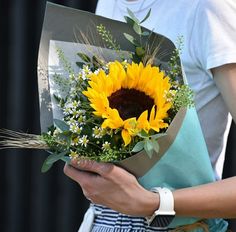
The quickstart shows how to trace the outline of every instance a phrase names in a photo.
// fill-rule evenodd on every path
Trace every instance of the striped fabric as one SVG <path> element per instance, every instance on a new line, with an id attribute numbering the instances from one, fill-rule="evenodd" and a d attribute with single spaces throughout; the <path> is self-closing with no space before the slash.
<path id="1" fill-rule="evenodd" d="M 166 232 L 169 230 L 163 229 L 157 229 L 153 227 L 149 227 L 146 222 L 145 218 L 139 217 L 135 217 L 122 214 L 112 210 L 106 207 L 98 205 L 94 205 L 95 211 L 96 217 L 95 215 L 94 225 L 92 231 L 93 232 Z"/>

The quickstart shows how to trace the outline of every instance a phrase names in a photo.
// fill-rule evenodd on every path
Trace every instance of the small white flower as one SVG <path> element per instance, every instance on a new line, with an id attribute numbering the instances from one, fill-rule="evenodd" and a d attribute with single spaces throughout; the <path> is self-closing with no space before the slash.
<path id="1" fill-rule="evenodd" d="M 60 132 L 58 128 L 56 128 L 53 133 L 54 136 L 58 135 L 59 133 L 60 135 Z"/>
<path id="2" fill-rule="evenodd" d="M 79 126 L 80 125 L 76 122 L 77 123 L 70 124 L 70 131 L 74 133 L 80 134 L 83 128 Z"/>
<path id="3" fill-rule="evenodd" d="M 79 157 L 78 153 L 74 151 L 71 151 L 69 155 L 69 156 L 71 159 L 75 159 Z"/>
<path id="4" fill-rule="evenodd" d="M 109 142 L 105 141 L 106 142 L 102 144 L 102 149 L 105 150 L 110 150 L 111 149 L 110 144 Z"/>
<path id="5" fill-rule="evenodd" d="M 86 116 L 84 116 L 80 115 L 78 119 L 79 124 L 81 125 L 85 124 L 86 120 Z"/>
<path id="6" fill-rule="evenodd" d="M 82 78 L 82 80 L 87 80 L 89 75 L 92 73 L 90 69 L 87 65 L 84 65 L 82 70 L 81 71 L 78 76 L 78 77 L 79 82 Z"/>
<path id="7" fill-rule="evenodd" d="M 94 74 L 98 75 L 101 70 L 102 69 L 98 69 L 94 71 Z"/>
<path id="8" fill-rule="evenodd" d="M 68 119 L 67 123 L 69 126 L 75 124 L 77 124 L 77 121 L 72 117 L 73 118 L 69 118 L 69 121 Z"/>
<path id="9" fill-rule="evenodd" d="M 51 133 L 53 132 L 49 131 L 46 133 L 50 136 L 53 134 Z"/>
<path id="10" fill-rule="evenodd" d="M 73 111 L 73 116 L 74 118 L 78 118 L 80 115 L 79 111 L 75 110 L 77 111 Z"/>
<path id="11" fill-rule="evenodd" d="M 171 90 L 167 92 L 167 91 L 164 92 L 166 100 L 169 102 L 172 102 L 177 92 L 176 90 Z"/>
<path id="12" fill-rule="evenodd" d="M 92 136 L 95 138 L 102 138 L 103 135 L 102 130 L 104 130 L 100 127 L 96 126 L 93 128 L 93 132 Z"/>
<path id="13" fill-rule="evenodd" d="M 80 144 L 85 147 L 87 147 L 87 145 L 89 141 L 87 138 L 87 135 L 83 135 L 79 140 L 79 144 Z"/>
<path id="14" fill-rule="evenodd" d="M 91 74 L 91 71 L 88 65 L 84 65 L 83 70 L 86 74 Z"/>
<path id="15" fill-rule="evenodd" d="M 63 110 L 63 114 L 66 115 L 72 114 L 71 113 L 71 109 L 69 108 L 64 108 Z"/>
<path id="16" fill-rule="evenodd" d="M 75 139 L 74 137 L 71 143 L 72 146 L 75 146 L 79 144 L 79 139 L 81 138 L 77 137 Z"/>
<path id="17" fill-rule="evenodd" d="M 75 79 L 75 75 L 74 74 L 70 74 L 69 77 L 70 80 L 74 81 Z"/>
<path id="18" fill-rule="evenodd" d="M 74 100 L 71 104 L 73 109 L 75 109 L 79 106 L 80 102 L 81 101 L 78 101 Z"/>
<path id="19" fill-rule="evenodd" d="M 78 110 L 78 113 L 81 115 L 85 114 L 87 112 L 84 110 L 80 110 L 82 109 Z"/>

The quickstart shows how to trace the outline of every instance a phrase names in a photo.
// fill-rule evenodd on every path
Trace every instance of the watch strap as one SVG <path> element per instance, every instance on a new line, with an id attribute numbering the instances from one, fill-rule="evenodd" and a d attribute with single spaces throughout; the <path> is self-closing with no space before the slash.
<path id="1" fill-rule="evenodd" d="M 167 188 L 165 188 L 155 187 L 151 189 L 152 192 L 159 193 L 160 198 L 159 209 L 157 210 L 158 212 L 158 214 L 169 215 L 175 215 L 174 206 L 174 199 L 173 194 L 171 190 Z"/>
<path id="2" fill-rule="evenodd" d="M 175 216 L 174 205 L 174 200 L 173 196 L 172 191 L 167 188 L 165 188 L 155 187 L 151 189 L 151 191 L 159 194 L 160 198 L 159 208 L 155 211 L 151 217 L 146 217 L 146 219 L 148 223 L 148 225 L 159 228 L 167 228 L 170 223 L 171 223 Z"/>

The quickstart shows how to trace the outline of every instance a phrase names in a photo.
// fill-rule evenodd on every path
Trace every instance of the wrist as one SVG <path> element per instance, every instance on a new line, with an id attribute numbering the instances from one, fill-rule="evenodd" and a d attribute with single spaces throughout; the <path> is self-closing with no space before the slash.
<path id="1" fill-rule="evenodd" d="M 142 197 L 143 201 L 139 209 L 142 211 L 139 214 L 140 216 L 145 217 L 149 216 L 153 214 L 158 207 L 159 209 L 160 198 L 158 193 L 150 192 L 152 191 L 147 191 L 145 197 Z"/>

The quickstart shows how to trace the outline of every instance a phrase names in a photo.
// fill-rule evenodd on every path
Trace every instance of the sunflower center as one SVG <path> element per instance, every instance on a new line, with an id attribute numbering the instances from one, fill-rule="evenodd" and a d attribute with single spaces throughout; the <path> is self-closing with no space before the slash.
<path id="1" fill-rule="evenodd" d="M 113 109 L 117 109 L 122 119 L 125 120 L 129 118 L 135 117 L 138 118 L 146 109 L 150 113 L 152 108 L 154 104 L 154 100 L 143 92 L 139 91 L 135 89 L 127 89 L 121 88 L 121 89 L 115 92 L 110 96 L 108 98 L 110 107 Z"/>

